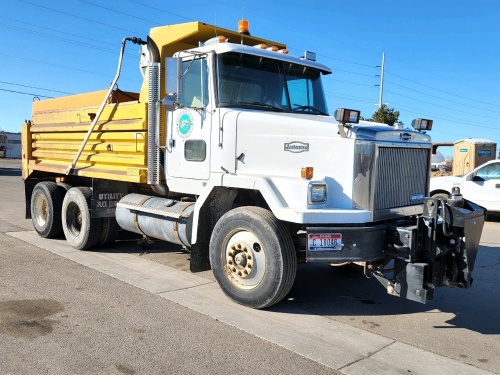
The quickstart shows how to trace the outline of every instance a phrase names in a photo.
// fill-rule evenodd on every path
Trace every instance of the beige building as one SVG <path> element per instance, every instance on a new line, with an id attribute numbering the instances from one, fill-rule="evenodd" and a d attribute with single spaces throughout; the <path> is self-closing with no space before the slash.
<path id="1" fill-rule="evenodd" d="M 0 131 L 0 157 L 5 158 L 21 158 L 22 151 L 21 140 L 21 133 L 15 133 Z"/>

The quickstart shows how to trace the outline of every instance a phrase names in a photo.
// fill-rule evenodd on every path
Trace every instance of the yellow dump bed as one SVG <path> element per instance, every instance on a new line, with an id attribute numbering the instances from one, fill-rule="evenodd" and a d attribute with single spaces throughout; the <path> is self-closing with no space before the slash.
<path id="1" fill-rule="evenodd" d="M 147 161 L 147 103 L 138 102 L 138 94 L 118 91 L 112 94 L 83 151 L 72 173 L 81 176 L 142 183 L 146 181 Z M 33 103 L 32 123 L 23 125 L 23 179 L 35 171 L 42 171 L 65 175 L 66 170 L 73 160 L 107 92 L 100 91 L 41 101 Z"/>

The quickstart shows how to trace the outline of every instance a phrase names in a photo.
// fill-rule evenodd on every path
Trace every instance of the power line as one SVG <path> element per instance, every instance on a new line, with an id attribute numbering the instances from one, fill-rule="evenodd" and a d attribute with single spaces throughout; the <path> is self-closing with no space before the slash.
<path id="1" fill-rule="evenodd" d="M 374 67 L 373 65 L 364 64 L 346 60 L 341 59 L 332 57 L 327 55 L 319 54 L 317 55 L 322 57 L 341 62 L 359 66 L 371 68 L 375 68 Z"/>
<path id="2" fill-rule="evenodd" d="M 13 29 L 40 37 L 50 38 L 50 39 L 78 45 L 98 50 L 105 52 L 115 53 L 117 52 L 108 48 L 96 46 L 86 43 L 53 35 L 42 33 L 38 31 L 31 30 L 14 25 L 7 24 L 0 22 L 0 27 L 4 27 L 6 28 Z M 130 55 L 126 57 L 131 57 Z"/>
<path id="3" fill-rule="evenodd" d="M 358 97 L 358 96 L 351 95 L 339 93 L 334 92 L 325 90 L 325 94 L 328 96 L 331 96 L 343 99 L 346 99 L 355 101 L 371 103 L 373 104 L 373 100 L 371 99 Z"/>
<path id="4" fill-rule="evenodd" d="M 197 21 L 195 20 L 181 15 L 166 11 L 162 9 L 146 4 L 144 4 L 140 2 L 132 0 L 126 0 L 128 1 L 144 7 L 147 7 L 151 9 L 175 16 L 189 21 Z"/>
<path id="5" fill-rule="evenodd" d="M 374 87 L 373 85 L 365 84 L 354 82 L 342 80 L 337 79 L 333 78 L 328 78 L 328 80 L 330 80 L 338 82 L 346 83 L 356 85 L 370 87 Z M 326 77 L 325 80 L 327 80 Z"/>
<path id="6" fill-rule="evenodd" d="M 396 86 L 410 90 L 414 92 L 418 93 L 444 101 L 462 106 L 466 106 L 472 108 L 478 109 L 484 111 L 492 112 L 496 113 L 500 113 L 500 111 L 497 111 L 478 107 L 471 105 L 442 98 L 438 96 L 432 95 L 425 92 L 423 92 L 416 90 L 385 80 L 386 83 L 389 83 Z"/>
<path id="7" fill-rule="evenodd" d="M 19 24 L 26 25 L 59 33 L 80 38 L 94 42 L 110 45 L 108 46 L 116 46 L 114 45 L 116 44 L 103 41 L 96 39 L 92 39 L 87 36 L 84 36 L 76 34 L 70 33 L 66 31 L 59 30 L 50 28 L 47 27 L 34 24 L 25 22 L 24 20 L 22 21 L 6 17 L 0 16 L 0 18 L 10 21 L 14 21 L 18 26 Z"/>
<path id="8" fill-rule="evenodd" d="M 473 101 L 489 105 L 496 105 L 494 104 L 480 101 L 469 98 L 455 94 L 442 90 L 437 89 L 432 87 L 401 76 L 394 73 L 388 73 L 395 76 L 413 83 L 421 85 L 432 89 L 438 91 L 451 95 Z M 320 54 L 318 55 L 332 60 L 341 62 L 365 67 L 374 68 L 373 65 L 364 64 L 356 62 L 332 57 L 327 55 Z M 175 16 L 183 18 L 189 20 L 193 20 L 175 13 L 165 11 L 165 10 L 158 8 L 132 0 L 127 0 L 127 1 L 143 6 Z M 98 5 L 88 1 L 83 0 L 79 0 L 79 1 L 105 9 L 114 12 L 138 19 L 143 20 L 150 22 L 150 21 L 143 18 L 138 17 L 122 12 L 109 8 Z M 350 74 L 354 74 L 364 76 L 370 76 L 366 74 L 352 72 L 339 69 L 334 70 L 339 71 L 345 72 Z M 454 102 L 446 99 L 442 99 L 456 104 L 463 105 L 462 103 Z M 271 19 L 270 18 L 263 16 L 259 14 L 258 17 Z M 479 109 L 483 108 L 474 107 L 469 105 L 469 107 Z M 272 19 L 274 23 L 277 20 Z M 285 23 L 281 22 L 281 24 L 286 25 Z M 500 113 L 496 111 L 491 111 L 494 112 Z M 296 28 L 296 25 L 292 26 Z M 435 96 L 433 97 L 440 98 Z"/>
<path id="9" fill-rule="evenodd" d="M 457 97 L 471 101 L 493 106 L 498 106 L 498 104 L 495 104 L 477 100 L 463 96 L 456 94 L 443 90 L 438 89 L 428 85 L 403 77 L 394 73 L 388 73 L 399 78 L 413 83 L 421 86 L 429 88 L 436 91 L 440 92 Z"/>
<path id="10" fill-rule="evenodd" d="M 406 106 L 401 106 L 397 104 L 394 105 L 399 109 L 404 110 L 411 113 L 420 113 L 423 111 L 419 108 L 417 108 Z M 446 116 L 446 119 L 458 123 L 464 124 L 471 125 L 470 122 L 464 122 L 464 118 L 458 118 L 450 116 Z M 442 116 L 442 113 L 438 113 L 425 110 L 426 115 L 431 116 L 438 118 L 437 116 Z M 414 111 L 420 111 L 418 112 L 412 112 Z M 439 118 L 443 119 L 443 116 Z"/>
<path id="11" fill-rule="evenodd" d="M 451 110 L 457 112 L 459 112 L 470 115 L 473 115 L 477 117 L 482 117 L 496 120 L 500 120 L 499 118 L 488 116 L 481 115 L 476 113 L 473 113 L 456 109 L 442 106 L 432 103 L 421 100 L 407 96 L 394 92 L 387 90 L 385 91 L 388 92 L 398 96 L 404 97 L 409 99 L 427 104 L 441 108 Z"/>
<path id="12" fill-rule="evenodd" d="M 0 91 L 2 91 L 14 93 L 23 94 L 32 96 L 36 97 L 53 98 L 55 98 L 54 97 L 42 95 L 31 93 L 24 92 L 12 90 L 4 89 L 0 88 Z"/>
<path id="13" fill-rule="evenodd" d="M 341 72 L 356 75 L 368 77 L 373 78 L 375 77 L 372 75 L 361 73 L 360 73 L 349 71 L 344 70 L 336 68 L 334 68 L 332 69 L 336 72 Z"/>
<path id="14" fill-rule="evenodd" d="M 94 20 L 79 16 L 48 7 L 33 3 L 29 1 L 25 0 L 18 0 L 18 1 L 32 5 L 38 7 L 58 13 L 66 15 L 72 17 L 90 22 L 108 27 L 124 31 L 133 33 L 134 34 L 143 34 L 141 33 L 137 33 L 133 31 L 119 27 L 104 23 Z"/>
<path id="15" fill-rule="evenodd" d="M 152 23 L 156 25 L 160 25 L 159 23 L 151 22 L 151 20 L 150 20 L 132 15 L 127 13 L 123 12 L 110 8 L 93 3 L 89 1 L 82 0 L 78 0 L 81 2 L 87 4 L 103 9 L 116 13 L 124 15 L 129 17 L 148 22 L 148 23 Z"/>
<path id="16" fill-rule="evenodd" d="M 413 83 L 435 90 L 446 94 L 465 99 L 471 101 L 488 105 L 496 106 L 497 104 L 490 103 L 474 99 L 459 95 L 443 90 L 438 89 L 421 83 L 401 76 L 394 73 L 388 72 L 395 76 Z M 325 55 L 319 54 L 317 55 L 334 60 L 339 61 L 350 64 L 367 67 L 373 68 L 374 66 L 346 60 L 340 59 Z M 258 17 L 271 20 L 276 24 L 280 24 L 295 29 L 297 28 L 297 25 L 287 25 L 286 23 L 280 22 L 275 18 L 270 18 L 254 12 Z M 314 34 L 315 37 L 325 38 L 323 36 Z M 225 3 L 229 6 L 235 7 L 233 4 Z M 310 33 L 310 30 L 304 30 L 308 33 Z M 334 39 L 328 38 L 329 42 Z M 355 74 L 357 73 L 349 72 Z M 127 1 L 133 1 L 129 0 Z"/>
<path id="17" fill-rule="evenodd" d="M 42 88 L 33 86 L 26 85 L 15 83 L 10 82 L 0 81 L 0 83 L 5 84 L 23 87 L 41 90 L 48 91 L 65 94 L 72 95 L 74 95 L 74 93 L 73 93 L 62 91 L 51 89 Z"/>
<path id="18" fill-rule="evenodd" d="M 458 120 L 452 117 L 445 117 L 438 115 L 432 114 L 432 118 L 454 123 L 458 124 L 467 125 L 470 127 L 476 127 L 489 129 L 496 130 L 500 130 L 500 128 L 496 127 L 482 125 L 476 124 L 472 124 L 469 122 Z M 413 112 L 417 109 L 411 109 L 411 107 L 402 107 L 398 105 L 398 108 L 405 110 L 408 113 L 413 113 L 418 115 L 422 112 Z M 431 114 L 430 111 L 429 114 Z"/>
<path id="19" fill-rule="evenodd" d="M 73 17 L 79 18 L 83 20 L 100 24 L 109 27 L 122 30 L 126 30 L 121 28 L 82 17 L 60 11 L 40 5 L 24 0 L 19 0 L 19 1 L 52 11 L 64 14 Z M 442 90 L 436 89 L 432 87 L 401 76 L 393 73 L 388 73 L 413 83 L 450 95 L 466 99 L 472 101 L 489 105 L 493 105 L 494 104 L 471 99 Z M 127 1 L 162 12 L 191 21 L 192 19 L 151 6 L 132 0 L 127 0 Z M 82 3 L 86 3 L 95 6 L 114 12 L 146 21 L 151 23 L 151 21 L 122 12 L 101 6 L 88 1 L 80 0 Z M 327 58 L 349 64 L 373 68 L 372 65 L 363 64 L 352 61 L 339 59 L 324 55 L 319 55 Z M 428 96 L 453 103 L 472 108 L 480 109 L 485 111 L 485 109 L 463 104 L 435 96 L 425 93 Z M 372 87 L 372 85 L 365 84 L 354 82 L 333 79 L 334 81 L 361 86 Z M 57 66 L 69 69 L 73 69 L 94 74 L 104 75 L 106 74 L 99 73 L 47 63 L 43 63 L 45 64 Z M 371 75 L 338 69 L 334 69 L 337 71 L 362 76 L 371 77 Z M 417 101 L 439 107 L 437 105 L 396 93 L 392 92 L 393 94 L 408 98 Z M 399 86 L 407 90 L 411 90 L 409 87 L 402 86 L 391 82 L 394 86 Z M 459 112 L 470 114 L 472 113 L 458 110 L 456 111 Z M 90 48 L 98 48 L 98 47 L 90 45 L 86 46 Z M 60 38 L 59 40 L 70 42 L 74 42 L 70 40 L 64 40 Z M 495 117 L 482 116 L 482 117 L 496 119 Z M 453 110 L 455 109 L 444 107 L 440 107 L 446 109 Z M 411 91 L 425 94 L 415 90 Z M 500 112 L 491 110 L 490 112 Z M 273 21 L 276 22 L 275 18 Z"/>
<path id="20" fill-rule="evenodd" d="M 0 53 L 0 56 L 5 56 L 5 57 L 17 59 L 36 63 L 41 64 L 67 69 L 74 70 L 87 73 L 109 77 L 111 77 L 111 74 L 107 74 L 98 72 L 90 71 L 73 67 L 66 66 L 37 60 L 31 59 L 5 54 Z M 136 79 L 125 78 L 121 78 L 121 80 L 124 80 L 138 82 L 143 82 Z"/>

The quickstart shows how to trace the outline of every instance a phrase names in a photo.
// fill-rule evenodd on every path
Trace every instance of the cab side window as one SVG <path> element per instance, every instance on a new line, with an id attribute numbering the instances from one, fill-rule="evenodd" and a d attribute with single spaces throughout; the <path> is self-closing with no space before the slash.
<path id="1" fill-rule="evenodd" d="M 484 166 L 477 171 L 476 176 L 480 178 L 485 181 L 487 180 L 496 179 L 500 179 L 500 163 L 495 163 Z"/>
<path id="2" fill-rule="evenodd" d="M 183 61 L 182 66 L 182 74 L 183 72 L 181 91 L 179 94 L 179 102 L 183 107 L 200 108 L 205 107 L 208 103 L 208 72 L 206 59 L 199 59 L 189 60 Z"/>

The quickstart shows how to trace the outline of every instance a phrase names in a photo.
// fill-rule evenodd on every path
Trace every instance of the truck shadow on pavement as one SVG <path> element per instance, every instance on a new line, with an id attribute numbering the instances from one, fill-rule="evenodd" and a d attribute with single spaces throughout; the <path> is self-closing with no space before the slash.
<path id="1" fill-rule="evenodd" d="M 415 319 L 432 321 L 432 328 L 445 330 L 461 328 L 488 335 L 500 334 L 498 319 L 500 312 L 500 292 L 498 288 L 500 281 L 500 255 L 498 247 L 480 246 L 474 272 L 474 283 L 470 289 L 464 290 L 443 287 L 436 289 L 434 299 L 425 304 L 419 303 L 388 295 L 382 285 L 375 278 L 368 278 L 358 271 L 358 267 L 335 267 L 322 263 L 299 264 L 294 285 L 288 295 L 282 302 L 267 309 L 269 311 L 320 315 L 337 320 L 344 320 L 350 324 L 356 320 L 365 329 L 376 332 L 386 321 L 383 317 L 391 317 L 405 321 L 405 316 L 414 315 Z M 140 246 L 137 241 L 139 236 L 126 232 L 117 243 L 108 247 L 91 250 L 96 252 L 125 253 L 134 255 L 184 271 L 189 272 L 189 253 L 177 245 L 162 241 L 155 241 L 147 246 Z M 210 270 L 204 276 L 213 280 Z M 286 306 L 295 307 L 287 310 Z"/>
<path id="2" fill-rule="evenodd" d="M 384 287 L 374 278 L 368 278 L 361 273 L 348 268 L 334 267 L 324 264 L 299 264 L 295 284 L 284 303 L 309 313 L 325 316 L 337 320 L 354 321 L 361 320 L 372 326 L 364 327 L 370 330 L 378 328 L 377 317 L 396 316 L 396 319 L 406 320 L 405 315 L 415 314 L 428 316 L 433 324 L 433 329 L 452 329 L 461 328 L 488 335 L 500 334 L 500 326 L 497 321 L 500 314 L 500 292 L 498 288 L 500 280 L 500 254 L 497 247 L 493 248 L 481 245 L 473 274 L 474 282 L 471 288 L 465 290 L 442 287 L 436 289 L 434 299 L 426 304 L 422 304 L 393 296 L 387 294 Z M 497 258 L 480 255 L 495 252 Z M 425 319 L 421 316 L 418 321 Z M 389 320 L 379 319 L 385 322 Z"/>
<path id="3" fill-rule="evenodd" d="M 0 176 L 21 176 L 22 174 L 21 169 L 17 168 L 0 168 Z"/>

